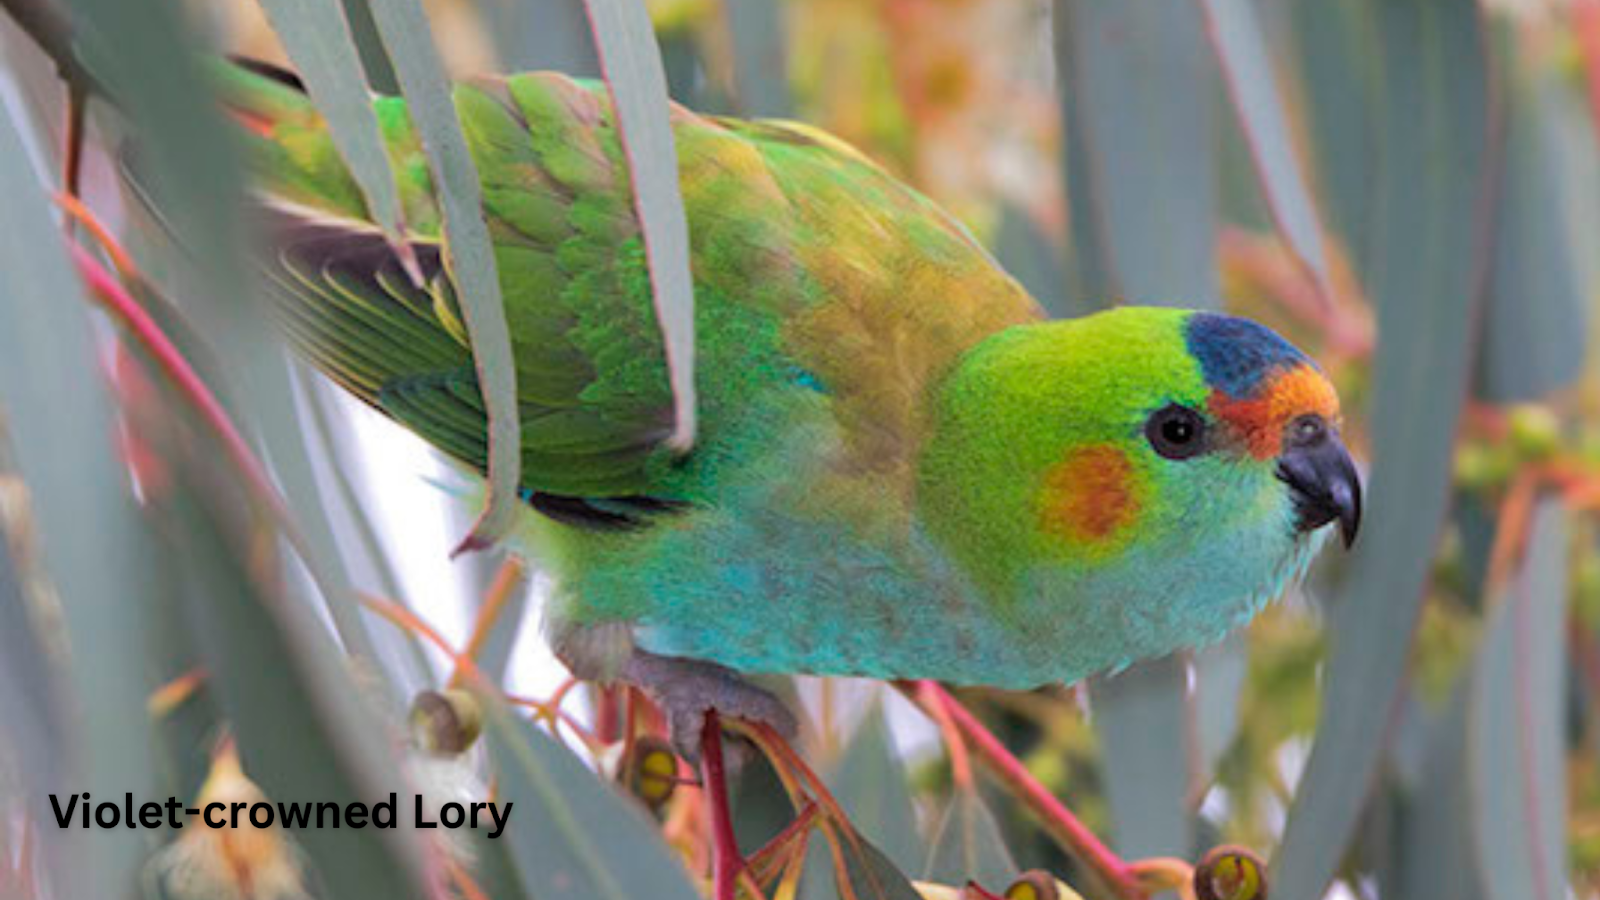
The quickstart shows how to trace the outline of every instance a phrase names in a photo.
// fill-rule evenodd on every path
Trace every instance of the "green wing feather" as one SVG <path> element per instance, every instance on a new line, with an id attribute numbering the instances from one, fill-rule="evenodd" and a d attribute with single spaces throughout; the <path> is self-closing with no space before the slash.
<path id="1" fill-rule="evenodd" d="M 913 447 L 924 387 L 960 352 L 995 329 L 1036 316 L 1035 306 L 956 223 L 846 145 L 800 124 L 705 118 L 674 106 L 672 114 L 693 248 L 703 456 L 724 461 L 740 453 L 727 436 L 775 386 L 793 388 L 797 372 L 824 385 L 862 472 L 901 470 Z M 663 443 L 671 427 L 671 396 L 627 172 L 603 85 L 533 73 L 459 85 L 453 98 L 483 184 L 484 210 L 495 247 L 517 367 L 525 490 L 569 497 L 693 497 L 696 487 Z M 254 175 L 278 253 L 272 269 L 287 330 L 311 361 L 352 392 L 468 465 L 483 469 L 486 428 L 469 347 L 439 246 L 439 219 L 424 159 L 401 100 L 376 98 L 423 282 L 415 285 L 371 221 L 314 108 L 296 89 L 252 70 L 229 68 L 220 92 L 251 140 Z"/>

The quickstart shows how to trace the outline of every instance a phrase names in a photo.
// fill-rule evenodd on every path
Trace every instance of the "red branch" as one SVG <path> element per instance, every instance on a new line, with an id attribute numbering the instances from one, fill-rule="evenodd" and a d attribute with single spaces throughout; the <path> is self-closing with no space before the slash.
<path id="1" fill-rule="evenodd" d="M 713 866 L 714 900 L 734 900 L 739 876 L 744 864 L 732 826 L 723 755 L 719 717 L 715 710 L 708 710 L 705 715 L 702 740 L 702 768 L 714 844 Z"/>
<path id="2" fill-rule="evenodd" d="M 158 325 L 111 274 L 86 250 L 74 243 L 68 246 L 74 263 L 92 294 L 129 331 L 181 393 L 189 399 L 202 419 L 222 443 L 225 451 L 244 478 L 253 496 L 264 505 L 293 538 L 286 506 L 256 455 L 234 425 L 225 409 Z"/>
<path id="3" fill-rule="evenodd" d="M 980 760 L 1016 796 L 1033 811 L 1053 838 L 1096 874 L 1116 896 L 1125 900 L 1143 900 L 1145 895 L 1129 865 L 1112 851 L 1042 784 L 1024 766 L 993 734 L 940 685 L 931 681 L 919 681 L 907 693 L 936 720 L 942 715 L 948 717 Z M 937 704 L 941 712 L 934 712 L 933 704 Z"/>

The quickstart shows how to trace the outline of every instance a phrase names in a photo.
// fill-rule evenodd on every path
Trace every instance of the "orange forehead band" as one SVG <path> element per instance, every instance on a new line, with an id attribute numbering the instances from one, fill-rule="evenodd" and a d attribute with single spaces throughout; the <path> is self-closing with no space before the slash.
<path id="1" fill-rule="evenodd" d="M 1311 365 L 1303 364 L 1274 373 L 1250 398 L 1234 398 L 1219 390 L 1213 390 L 1208 403 L 1209 408 L 1245 446 L 1255 459 L 1268 459 L 1280 453 L 1282 435 L 1287 424 L 1295 418 L 1307 414 L 1315 414 L 1331 421 L 1338 416 L 1339 404 L 1335 389 L 1322 374 Z"/>

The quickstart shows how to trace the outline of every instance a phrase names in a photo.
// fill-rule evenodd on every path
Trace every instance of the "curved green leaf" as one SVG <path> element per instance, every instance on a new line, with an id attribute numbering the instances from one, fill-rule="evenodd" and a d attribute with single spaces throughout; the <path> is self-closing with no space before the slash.
<path id="1" fill-rule="evenodd" d="M 916 818 L 904 766 L 894 753 L 881 701 L 873 700 L 852 736 L 835 770 L 828 779 L 830 788 L 859 832 L 879 846 L 898 867 L 908 868 L 921 864 L 925 854 L 915 827 Z"/>
<path id="2" fill-rule="evenodd" d="M 260 559 L 248 559 L 251 526 L 245 510 L 230 508 L 227 492 L 205 489 L 215 483 L 216 472 L 198 477 L 191 490 L 163 500 L 171 538 L 170 563 L 186 577 L 184 596 L 195 641 L 212 691 L 236 738 L 244 770 L 272 800 L 348 803 L 385 799 L 389 792 L 408 792 L 383 741 L 385 725 L 357 693 L 337 649 L 304 603 L 293 602 L 276 587 L 251 576 Z M 425 895 L 424 857 L 417 831 L 310 827 L 296 834 L 331 896 L 419 898 Z M 205 467 L 203 462 L 191 459 L 186 475 Z"/>
<path id="3" fill-rule="evenodd" d="M 970 879 L 992 890 L 1000 889 L 1014 880 L 1020 870 L 1013 858 L 997 820 L 975 787 L 967 786 L 955 790 L 929 842 L 928 858 L 923 870 L 923 880 L 947 884 L 964 884 Z"/>
<path id="4" fill-rule="evenodd" d="M 783 5 L 777 0 L 722 0 L 721 7 L 727 23 L 732 45 L 734 78 L 740 116 L 756 118 L 787 118 L 793 116 L 793 101 L 790 95 Z"/>

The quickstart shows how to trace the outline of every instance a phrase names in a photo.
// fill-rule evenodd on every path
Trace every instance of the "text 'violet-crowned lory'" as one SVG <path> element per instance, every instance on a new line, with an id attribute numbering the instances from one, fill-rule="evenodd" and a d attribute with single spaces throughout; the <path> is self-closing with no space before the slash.
<path id="1" fill-rule="evenodd" d="M 811 673 L 1018 687 L 1070 681 L 1214 640 L 1248 619 L 1303 571 L 1333 522 L 1352 540 L 1359 521 L 1360 483 L 1337 432 L 1338 397 L 1310 359 L 1269 329 L 1242 318 L 1165 308 L 1124 307 L 1070 321 L 1051 321 L 954 219 L 839 140 L 800 124 L 672 113 L 695 283 L 700 434 L 691 453 L 666 446 L 674 406 L 626 164 L 605 86 L 540 72 L 459 85 L 453 97 L 480 179 L 516 361 L 525 517 L 516 544 L 556 580 L 546 617 L 556 651 L 581 676 L 634 683 L 663 703 L 680 743 L 692 744 L 706 708 L 789 725 L 787 712 L 740 673 Z M 292 342 L 328 377 L 472 470 L 486 466 L 486 420 L 470 348 L 440 249 L 440 210 L 403 100 L 375 100 L 424 281 L 415 285 L 374 223 L 314 107 L 288 76 L 255 66 L 225 69 L 222 98 L 243 128 L 273 251 L 268 266 Z"/>

